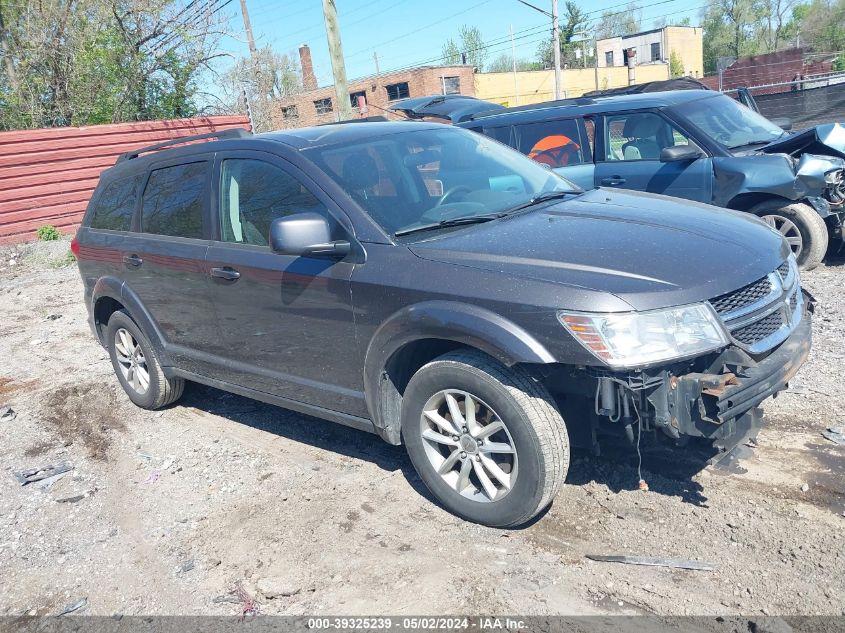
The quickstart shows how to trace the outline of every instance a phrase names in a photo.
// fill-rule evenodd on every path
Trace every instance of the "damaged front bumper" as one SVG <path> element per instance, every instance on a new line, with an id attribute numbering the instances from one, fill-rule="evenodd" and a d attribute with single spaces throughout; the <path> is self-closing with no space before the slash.
<path id="1" fill-rule="evenodd" d="M 789 380 L 794 376 L 808 357 L 811 346 L 811 319 L 813 300 L 807 295 L 804 302 L 805 306 L 801 320 L 788 338 L 766 357 L 758 360 L 736 347 L 728 347 L 703 370 L 676 375 L 669 371 L 661 372 L 658 384 L 645 395 L 654 425 L 673 437 L 687 436 L 709 438 L 721 449 L 726 450 L 749 437 L 754 437 L 762 422 L 762 412 L 756 407 L 765 399 L 787 388 Z"/>

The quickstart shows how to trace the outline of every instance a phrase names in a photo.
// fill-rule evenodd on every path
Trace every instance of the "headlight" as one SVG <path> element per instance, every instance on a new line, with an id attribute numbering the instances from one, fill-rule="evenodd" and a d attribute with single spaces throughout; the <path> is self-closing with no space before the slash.
<path id="1" fill-rule="evenodd" d="M 700 355 L 727 345 L 728 341 L 725 333 L 712 309 L 703 303 L 651 312 L 607 314 L 558 312 L 558 319 L 576 339 L 594 355 L 612 367 L 630 368 Z"/>

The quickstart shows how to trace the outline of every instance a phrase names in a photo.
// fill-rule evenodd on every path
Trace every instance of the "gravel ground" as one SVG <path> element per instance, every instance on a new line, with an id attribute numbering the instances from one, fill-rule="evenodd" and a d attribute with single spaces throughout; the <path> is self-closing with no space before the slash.
<path id="1" fill-rule="evenodd" d="M 645 452 L 643 472 L 651 491 L 637 491 L 636 463 L 629 452 L 608 452 L 602 459 L 576 453 L 566 486 L 549 512 L 524 530 L 502 531 L 461 522 L 432 503 L 401 448 L 386 445 L 374 436 L 192 384 L 178 405 L 153 414 L 134 407 L 120 390 L 107 357 L 88 330 L 77 267 L 64 265 L 67 241 L 0 250 L 0 405 L 11 405 L 17 416 L 0 420 L 0 615 L 55 614 L 73 605 L 83 614 L 238 614 L 253 607 L 266 614 L 455 614 L 459 613 L 725 615 L 845 614 L 845 449 L 820 436 L 825 427 L 845 425 L 841 383 L 845 367 L 845 260 L 835 260 L 804 276 L 804 285 L 818 298 L 812 355 L 789 391 L 765 405 L 767 423 L 752 454 L 729 468 L 704 467 L 696 453 Z M 595 562 L 584 557 L 594 553 L 688 558 L 715 563 L 716 571 L 690 571 Z M 74 469 L 56 480 L 19 485 L 14 472 L 64 462 Z"/>

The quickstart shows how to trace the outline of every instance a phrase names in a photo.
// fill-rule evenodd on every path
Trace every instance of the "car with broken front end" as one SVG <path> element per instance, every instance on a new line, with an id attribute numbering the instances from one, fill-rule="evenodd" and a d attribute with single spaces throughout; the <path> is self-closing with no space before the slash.
<path id="1" fill-rule="evenodd" d="M 170 149 L 157 146 L 132 152 L 104 172 L 74 242 L 92 331 L 109 353 L 116 377 L 131 401 L 149 410 L 171 405 L 181 397 L 186 381 L 193 381 L 377 434 L 391 444 L 403 444 L 422 480 L 445 508 L 468 520 L 501 527 L 523 524 L 549 506 L 566 478 L 572 444 L 596 450 L 606 436 L 646 443 L 702 438 L 725 450 L 756 433 L 762 421 L 760 403 L 784 389 L 809 353 L 811 298 L 802 290 L 796 260 L 783 236 L 751 215 L 639 192 L 599 189 L 586 192 L 506 146 L 466 130 L 432 123 L 385 122 L 335 125 L 256 135 L 230 131 Z"/>
<path id="2" fill-rule="evenodd" d="M 453 110 L 460 115 L 457 124 L 504 142 L 587 189 L 596 187 L 637 190 L 679 197 L 755 214 L 784 235 L 802 269 L 812 269 L 821 262 L 831 243 L 836 250 L 842 247 L 845 215 L 845 127 L 832 122 L 792 134 L 726 95 L 707 90 L 679 90 L 577 98 L 505 109 L 479 100 L 470 100 L 415 103 L 410 110 L 401 101 L 391 107 L 413 117 L 448 116 Z"/>

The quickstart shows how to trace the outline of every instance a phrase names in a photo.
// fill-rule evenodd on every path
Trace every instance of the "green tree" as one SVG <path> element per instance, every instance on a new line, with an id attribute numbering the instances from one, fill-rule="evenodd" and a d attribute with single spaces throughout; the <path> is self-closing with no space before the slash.
<path id="1" fill-rule="evenodd" d="M 4 59 L 0 69 L 0 129 L 87 124 L 189 116 L 199 112 L 198 87 L 213 60 L 220 56 L 219 40 L 228 17 L 220 12 L 225 0 L 211 0 L 199 4 L 191 0 L 54 0 L 31 2 L 0 0 L 0 50 Z"/>
<path id="2" fill-rule="evenodd" d="M 487 65 L 486 72 L 513 72 L 513 60 L 511 55 L 507 53 L 502 53 Z M 516 59 L 516 70 L 521 71 L 542 70 L 542 66 L 537 62 L 524 59 Z"/>
<path id="3" fill-rule="evenodd" d="M 578 51 L 582 50 L 581 38 L 585 37 L 588 19 L 586 15 L 575 2 L 567 1 L 564 6 L 564 12 L 560 23 L 559 32 L 561 59 L 561 66 L 575 66 L 580 64 Z M 553 67 L 554 61 L 553 39 L 550 37 L 539 45 L 537 53 L 538 62 L 545 68 Z"/>
<path id="4" fill-rule="evenodd" d="M 673 78 L 683 77 L 685 74 L 685 70 L 682 61 L 680 57 L 675 50 L 672 50 L 670 54 L 670 76 Z"/>
<path id="5" fill-rule="evenodd" d="M 489 54 L 488 48 L 478 27 L 465 25 L 460 28 L 457 42 L 450 37 L 442 46 L 442 59 L 445 64 L 461 64 L 465 55 L 467 64 L 477 67 L 482 72 Z"/>
<path id="6" fill-rule="evenodd" d="M 641 16 L 642 12 L 639 6 L 635 3 L 631 3 L 622 10 L 610 11 L 604 11 L 599 19 L 596 29 L 596 35 L 597 39 L 602 39 L 635 33 L 641 30 L 641 25 L 642 21 Z"/>

